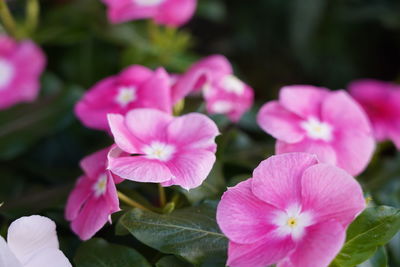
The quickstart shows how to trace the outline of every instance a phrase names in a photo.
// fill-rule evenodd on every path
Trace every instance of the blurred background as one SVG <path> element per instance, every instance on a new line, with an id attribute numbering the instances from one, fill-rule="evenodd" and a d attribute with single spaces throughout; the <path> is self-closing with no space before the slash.
<path id="1" fill-rule="evenodd" d="M 139 21 L 118 25 L 111 25 L 107 22 L 104 5 L 98 0 L 43 0 L 41 4 L 41 14 L 40 25 L 33 38 L 44 49 L 48 59 L 47 69 L 42 78 L 41 98 L 33 104 L 23 104 L 0 112 L 0 201 L 5 203 L 0 209 L 0 232 L 3 236 L 10 222 L 20 216 L 38 213 L 49 216 L 57 222 L 62 247 L 71 258 L 80 242 L 70 231 L 68 224 L 63 218 L 64 201 L 80 173 L 78 162 L 85 156 L 112 143 L 111 138 L 104 133 L 85 128 L 74 116 L 73 107 L 78 98 L 98 80 L 117 73 L 127 66 L 133 64 L 140 64 L 151 67 L 163 66 L 172 73 L 184 72 L 191 63 L 210 54 L 223 54 L 231 60 L 235 68 L 236 75 L 254 88 L 256 96 L 256 105 L 242 120 L 237 127 L 228 127 L 223 118 L 215 118 L 226 133 L 219 141 L 220 146 L 218 154 L 223 165 L 221 173 L 229 185 L 249 176 L 252 170 L 260 161 L 273 153 L 274 140 L 259 129 L 255 122 L 255 114 L 264 102 L 277 98 L 279 87 L 291 84 L 311 84 L 336 89 L 344 88 L 352 80 L 360 78 L 374 78 L 392 81 L 400 81 L 400 0 L 339 0 L 335 1 L 319 0 L 200 0 L 197 12 L 191 22 L 178 31 L 150 30 L 146 21 Z M 400 207 L 400 157 L 393 145 L 382 146 L 379 160 L 375 159 L 371 166 L 360 179 L 375 202 Z M 400 266 L 400 236 L 391 243 L 391 266 Z M 25 1 L 9 1 L 12 12 L 18 17 L 22 17 Z M 113 228 L 107 227 L 98 234 L 113 240 Z M 226 189 L 226 184 L 220 184 L 214 199 Z M 197 105 L 188 105 L 190 109 Z"/>

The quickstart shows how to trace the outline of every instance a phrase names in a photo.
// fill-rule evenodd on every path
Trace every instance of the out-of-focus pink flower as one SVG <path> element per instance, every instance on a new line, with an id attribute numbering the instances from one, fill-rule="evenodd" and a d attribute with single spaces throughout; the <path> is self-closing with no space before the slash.
<path id="1" fill-rule="evenodd" d="M 19 43 L 7 36 L 0 36 L 0 109 L 8 108 L 20 102 L 31 102 L 35 100 L 39 93 L 40 83 L 39 78 L 44 69 L 46 62 L 45 55 L 39 47 L 28 39 Z"/>
<path id="2" fill-rule="evenodd" d="M 369 117 L 372 123 L 376 140 L 381 141 L 390 140 L 394 142 L 398 149 L 400 149 L 400 85 L 382 81 L 367 79 L 352 82 L 349 86 L 350 93 L 361 105 L 365 110 Z"/>
<path id="3" fill-rule="evenodd" d="M 0 266 L 5 267 L 42 267 L 46 266 L 69 267 L 73 267 L 63 253 L 59 249 L 59 244 L 56 231 L 56 226 L 54 222 L 48 218 L 36 215 L 26 217 L 22 217 L 13 222 L 8 229 L 7 242 L 0 236 Z"/>
<path id="4" fill-rule="evenodd" d="M 365 207 L 365 202 L 361 188 L 355 179 L 344 171 L 332 165 L 318 163 L 316 156 L 306 153 L 289 153 L 271 157 L 263 162 L 253 171 L 253 178 L 243 182 L 225 192 L 219 204 L 217 211 L 217 221 L 224 234 L 229 238 L 228 261 L 229 266 L 258 267 L 267 266 L 277 263 L 279 267 L 294 267 L 303 266 L 312 267 L 327 266 L 340 250 L 345 240 L 346 228 Z"/>
<path id="5" fill-rule="evenodd" d="M 65 212 L 66 219 L 71 222 L 71 229 L 83 240 L 88 240 L 105 225 L 107 221 L 111 221 L 110 215 L 115 212 L 119 211 L 119 202 L 115 184 L 122 180 L 112 174 L 106 169 L 108 148 L 97 152 L 85 158 L 81 162 L 81 167 L 85 174 L 79 178 L 75 187 L 68 199 Z"/>
<path id="6" fill-rule="evenodd" d="M 259 112 L 257 120 L 262 129 L 277 139 L 276 150 L 277 154 L 289 152 L 305 152 L 316 154 L 322 162 L 334 164 L 344 169 L 353 175 L 357 175 L 365 169 L 371 159 L 375 146 L 372 130 L 367 116 L 361 107 L 345 91 L 330 92 L 324 88 L 304 85 L 288 86 L 281 89 L 279 101 L 272 101 L 265 104 Z"/>
<path id="7" fill-rule="evenodd" d="M 122 178 L 139 182 L 163 183 L 162 186 L 179 185 L 186 189 L 194 188 L 200 185 L 208 175 L 216 159 L 215 154 L 216 149 L 215 138 L 219 133 L 217 127 L 213 121 L 204 115 L 195 113 L 191 113 L 183 116 L 174 118 L 170 115 L 154 109 L 136 109 L 129 112 L 125 117 L 118 114 L 112 114 L 108 115 L 110 126 L 116 145 L 110 152 L 108 169 Z"/>
<path id="8" fill-rule="evenodd" d="M 190 93 L 197 91 L 202 90 L 206 103 L 207 111 L 212 114 L 225 114 L 233 121 L 238 121 L 247 110 L 252 107 L 254 95 L 253 90 L 247 85 L 233 75 L 233 71 L 230 63 L 223 55 L 212 55 L 192 65 L 187 72 L 178 79 L 172 90 L 172 98 L 175 103 Z"/>
<path id="9" fill-rule="evenodd" d="M 170 78 L 164 69 L 160 68 L 153 72 L 147 68 L 135 65 L 126 69 L 119 74 L 102 80 L 92 87 L 77 104 L 75 107 L 75 114 L 82 122 L 86 127 L 102 130 L 109 130 L 107 119 L 107 113 L 125 114 L 132 109 L 146 107 L 158 109 L 170 113 L 172 109 L 170 90 Z"/>
<path id="10" fill-rule="evenodd" d="M 103 0 L 108 8 L 108 18 L 111 23 L 119 23 L 141 19 L 153 19 L 158 24 L 176 27 L 183 25 L 191 19 L 196 9 L 197 4 L 197 0 Z"/>

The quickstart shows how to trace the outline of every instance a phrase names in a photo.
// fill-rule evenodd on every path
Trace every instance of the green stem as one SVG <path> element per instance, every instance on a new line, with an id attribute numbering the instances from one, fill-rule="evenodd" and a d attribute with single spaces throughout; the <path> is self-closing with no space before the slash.
<path id="1" fill-rule="evenodd" d="M 5 0 L 0 0 L 0 17 L 3 24 L 8 34 L 16 38 L 18 37 L 18 30 L 17 25 L 11 13 Z"/>
<path id="2" fill-rule="evenodd" d="M 141 210 L 150 211 L 150 209 L 149 209 L 137 202 L 133 200 L 124 194 L 119 191 L 117 193 L 120 200 L 133 207 L 141 209 Z"/>
<path id="3" fill-rule="evenodd" d="M 40 8 L 39 1 L 37 0 L 28 0 L 26 10 L 26 27 L 28 34 L 32 34 L 36 29 L 39 21 Z"/>
<path id="4" fill-rule="evenodd" d="M 159 195 L 160 205 L 162 207 L 164 207 L 166 204 L 166 195 L 164 187 L 160 184 L 158 184 Z"/>

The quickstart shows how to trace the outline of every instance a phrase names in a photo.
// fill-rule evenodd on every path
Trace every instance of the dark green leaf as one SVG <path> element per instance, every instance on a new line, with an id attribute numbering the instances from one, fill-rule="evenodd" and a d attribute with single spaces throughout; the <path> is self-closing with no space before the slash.
<path id="1" fill-rule="evenodd" d="M 227 242 L 226 238 L 220 231 L 215 219 L 215 206 L 207 203 L 197 207 L 193 207 L 177 210 L 169 214 L 162 215 L 137 209 L 132 210 L 121 217 L 116 231 L 119 232 L 118 228 L 123 228 L 127 229 L 139 240 L 145 244 L 162 252 L 165 253 L 178 255 L 195 264 L 203 262 L 206 258 L 213 257 L 217 255 L 222 259 L 226 256 Z"/>
<path id="2" fill-rule="evenodd" d="M 192 266 L 191 264 L 180 259 L 175 256 L 171 255 L 161 258 L 156 264 L 156 267 L 187 267 Z"/>
<path id="3" fill-rule="evenodd" d="M 149 267 L 151 266 L 144 257 L 135 250 L 124 246 L 112 244 L 107 243 L 104 239 L 95 238 L 82 244 L 77 253 L 74 259 L 74 261 L 77 267 L 133 267 L 131 266 L 140 267 Z"/>
<path id="4" fill-rule="evenodd" d="M 348 267 L 355 266 L 367 260 L 374 254 L 378 247 L 382 246 L 389 242 L 394 235 L 400 230 L 400 210 L 391 207 L 383 206 L 379 207 L 375 207 L 367 208 L 350 226 L 347 232 L 347 239 L 345 244 L 341 251 L 332 263 L 332 266 Z"/>

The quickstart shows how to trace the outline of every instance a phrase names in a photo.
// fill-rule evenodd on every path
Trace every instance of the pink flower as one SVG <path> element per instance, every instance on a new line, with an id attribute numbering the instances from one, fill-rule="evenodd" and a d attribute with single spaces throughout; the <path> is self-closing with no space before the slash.
<path id="1" fill-rule="evenodd" d="M 71 229 L 83 240 L 88 240 L 105 225 L 107 221 L 111 219 L 110 215 L 115 212 L 119 211 L 119 202 L 116 189 L 115 182 L 121 182 L 120 178 L 113 176 L 110 172 L 106 170 L 107 154 L 110 149 L 104 149 L 84 158 L 81 162 L 81 167 L 86 174 L 80 177 L 74 189 L 69 196 L 66 207 L 65 216 L 68 221 L 71 221 Z"/>
<path id="2" fill-rule="evenodd" d="M 252 107 L 254 95 L 253 90 L 247 85 L 233 75 L 232 67 L 228 60 L 223 56 L 219 55 L 212 55 L 192 65 L 186 73 L 179 78 L 173 88 L 172 98 L 175 103 L 190 93 L 197 91 L 202 90 L 206 103 L 207 111 L 212 114 L 225 114 L 233 121 L 237 122 L 247 110 Z"/>
<path id="3" fill-rule="evenodd" d="M 400 86 L 389 82 L 365 79 L 353 82 L 349 86 L 350 93 L 361 105 L 365 110 L 371 120 L 373 127 L 375 136 L 378 141 L 392 140 L 396 145 L 399 150 L 400 148 Z"/>
<path id="4" fill-rule="evenodd" d="M 170 92 L 170 78 L 163 68 L 159 68 L 154 72 L 142 66 L 134 65 L 126 69 L 119 74 L 102 80 L 92 87 L 77 104 L 75 107 L 75 114 L 83 123 L 86 127 L 102 130 L 109 130 L 107 119 L 107 114 L 112 113 L 125 114 L 130 110 L 135 108 L 148 107 L 158 109 L 167 112 L 171 112 L 172 106 Z"/>
<path id="5" fill-rule="evenodd" d="M 19 43 L 9 37 L 0 35 L 0 109 L 8 108 L 20 102 L 31 102 L 35 100 L 39 93 L 40 83 L 39 78 L 44 69 L 46 60 L 45 56 L 39 47 L 32 42 L 27 40 Z"/>
<path id="6" fill-rule="evenodd" d="M 207 177 L 216 159 L 215 155 L 216 147 L 214 140 L 219 133 L 216 124 L 205 115 L 194 113 L 175 118 L 170 115 L 157 110 L 149 109 L 137 109 L 129 112 L 125 117 L 118 114 L 112 114 L 108 115 L 110 126 L 116 145 L 110 152 L 108 169 L 122 178 L 139 182 L 162 183 L 162 186 L 179 185 L 186 189 L 194 188 L 200 185 Z"/>
<path id="7" fill-rule="evenodd" d="M 42 267 L 46 266 L 69 267 L 73 267 L 59 248 L 59 244 L 56 231 L 56 226 L 54 222 L 48 218 L 36 215 L 26 217 L 22 217 L 13 222 L 8 229 L 7 242 L 0 236 L 0 266 L 5 267 Z"/>
<path id="8" fill-rule="evenodd" d="M 113 23 L 119 23 L 141 19 L 153 19 L 158 24 L 166 25 L 176 27 L 183 25 L 190 20 L 196 10 L 197 0 L 104 0 L 104 2 L 108 8 L 108 19 Z"/>
<path id="9" fill-rule="evenodd" d="M 276 150 L 277 154 L 289 152 L 305 152 L 316 154 L 320 161 L 336 165 L 344 169 L 354 176 L 361 173 L 367 166 L 372 156 L 375 146 L 371 128 L 366 114 L 358 104 L 344 91 L 331 92 L 325 89 L 312 86 L 288 86 L 281 89 L 279 101 L 272 101 L 264 105 L 258 115 L 258 123 L 262 129 L 277 139 Z"/>
<path id="10" fill-rule="evenodd" d="M 362 190 L 356 180 L 344 171 L 332 165 L 319 163 L 314 155 L 303 153 L 289 153 L 271 157 L 263 162 L 253 171 L 253 178 L 243 182 L 225 192 L 217 209 L 217 221 L 224 234 L 230 239 L 228 253 L 228 266 L 245 266 L 260 267 L 278 263 L 278 267 L 293 267 L 297 266 L 312 267 L 328 266 L 340 250 L 345 240 L 346 228 L 365 207 L 365 201 L 363 197 Z"/>

